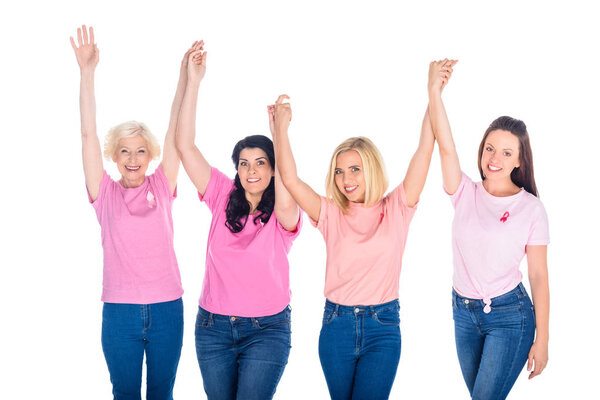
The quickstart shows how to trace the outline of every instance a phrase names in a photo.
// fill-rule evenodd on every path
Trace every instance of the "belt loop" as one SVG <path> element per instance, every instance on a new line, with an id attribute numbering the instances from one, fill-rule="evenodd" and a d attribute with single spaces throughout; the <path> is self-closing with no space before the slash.
<path id="1" fill-rule="evenodd" d="M 521 281 L 518 286 L 520 290 L 524 297 L 527 297 L 528 295 L 526 290 L 523 285 Z"/>
<path id="2" fill-rule="evenodd" d="M 373 305 L 370 305 L 369 308 L 371 312 L 371 314 L 372 316 L 377 314 L 376 313 L 376 312 Z"/>
<path id="3" fill-rule="evenodd" d="M 339 305 L 340 304 L 335 304 L 334 315 L 338 315 Z"/>

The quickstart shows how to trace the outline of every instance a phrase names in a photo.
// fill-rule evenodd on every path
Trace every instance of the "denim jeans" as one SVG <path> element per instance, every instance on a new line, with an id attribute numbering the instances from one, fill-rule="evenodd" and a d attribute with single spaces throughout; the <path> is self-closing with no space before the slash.
<path id="1" fill-rule="evenodd" d="M 367 399 L 372 400 L 387 399 L 391 390 L 399 361 L 401 348 L 401 337 L 399 325 L 399 305 L 397 300 L 383 304 L 370 306 L 345 306 L 336 304 L 326 300 L 323 322 L 319 340 L 319 356 L 330 394 L 332 399 Z"/>
<path id="2" fill-rule="evenodd" d="M 181 298 L 173 301 L 149 304 L 129 304 L 103 303 L 102 346 L 113 386 L 114 400 L 141 400 L 142 363 L 145 351 L 147 371 L 147 384 L 146 399 L 151 400 L 165 400 L 173 398 L 173 388 L 182 345 L 183 331 L 183 304 Z"/>
<path id="3" fill-rule="evenodd" d="M 203 381 L 204 389 L 209 400 L 259 400 L 272 399 L 288 360 L 291 346 L 291 309 L 288 305 L 284 310 L 276 315 L 252 318 L 213 314 L 199 307 L 196 323 L 196 350 Z"/>
<path id="4" fill-rule="evenodd" d="M 453 291 L 453 316 L 455 323 L 455 340 L 462 373 L 472 398 L 479 400 L 505 399 L 527 360 L 529 351 L 533 343 L 535 330 L 535 319 L 533 305 L 521 282 L 516 288 L 500 296 L 491 299 L 491 312 L 487 313 L 483 312 L 484 304 L 482 300 L 475 300 L 462 297 Z"/>

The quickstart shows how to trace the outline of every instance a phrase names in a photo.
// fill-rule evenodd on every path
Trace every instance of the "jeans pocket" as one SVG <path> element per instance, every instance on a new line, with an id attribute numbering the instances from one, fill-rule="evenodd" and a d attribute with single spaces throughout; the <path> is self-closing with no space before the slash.
<path id="1" fill-rule="evenodd" d="M 374 319 L 381 325 L 388 326 L 399 326 L 400 322 L 399 313 L 399 309 L 395 308 L 394 309 L 383 311 L 377 312 L 373 314 Z"/>
<path id="2" fill-rule="evenodd" d="M 287 306 L 285 310 L 277 314 L 269 316 L 255 318 L 256 326 L 260 329 L 264 329 L 275 326 L 281 324 L 286 324 L 289 326 L 291 322 L 291 317 L 289 309 L 288 310 Z"/>
<path id="3" fill-rule="evenodd" d="M 322 320 L 323 325 L 327 325 L 331 323 L 337 316 L 337 314 L 332 310 L 327 310 L 327 308 L 324 312 L 323 317 L 323 322 Z"/>
<path id="4" fill-rule="evenodd" d="M 196 328 L 207 328 L 212 327 L 213 323 L 212 319 L 208 313 L 203 310 L 199 310 L 197 314 L 196 323 Z"/>

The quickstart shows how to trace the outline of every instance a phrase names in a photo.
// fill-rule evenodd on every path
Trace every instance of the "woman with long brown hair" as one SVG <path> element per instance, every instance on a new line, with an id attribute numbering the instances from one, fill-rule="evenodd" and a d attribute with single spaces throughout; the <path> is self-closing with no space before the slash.
<path id="1" fill-rule="evenodd" d="M 547 265 L 548 223 L 544 207 L 539 199 L 534 177 L 531 146 L 525 124 L 520 120 L 505 116 L 497 118 L 488 127 L 479 146 L 478 167 L 482 181 L 474 183 L 461 169 L 439 89 L 439 69 L 452 73 L 456 61 L 448 59 L 430 64 L 429 92 L 431 124 L 439 146 L 445 191 L 450 195 L 455 211 L 453 226 L 454 275 L 453 280 L 453 311 L 457 352 L 463 376 L 473 399 L 505 399 L 527 361 L 530 379 L 540 374 L 548 361 L 548 342 L 549 292 Z M 523 285 L 519 264 L 526 254 L 529 280 L 533 297 L 533 305 Z"/>

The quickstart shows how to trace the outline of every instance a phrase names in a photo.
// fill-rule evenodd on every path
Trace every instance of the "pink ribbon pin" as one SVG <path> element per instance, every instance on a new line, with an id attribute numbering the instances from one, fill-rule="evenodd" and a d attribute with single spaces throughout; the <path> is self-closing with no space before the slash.
<path id="1" fill-rule="evenodd" d="M 502 222 L 506 222 L 508 217 L 509 217 L 509 213 L 507 210 L 503 215 L 503 217 L 499 220 Z"/>
<path id="2" fill-rule="evenodd" d="M 150 192 L 147 193 L 147 197 L 148 207 L 151 208 L 152 208 L 156 206 L 156 201 L 154 195 Z"/>

